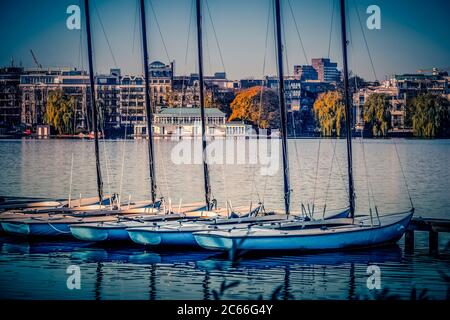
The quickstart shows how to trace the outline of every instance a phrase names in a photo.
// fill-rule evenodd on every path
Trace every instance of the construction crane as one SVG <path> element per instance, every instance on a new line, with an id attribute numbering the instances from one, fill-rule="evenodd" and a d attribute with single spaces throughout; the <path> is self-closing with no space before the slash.
<path id="1" fill-rule="evenodd" d="M 445 73 L 446 71 L 450 71 L 450 67 L 443 68 L 439 68 L 433 67 L 435 68 L 427 69 L 420 69 L 416 71 L 419 73 L 431 73 L 433 75 L 438 75 L 442 73 Z"/>
<path id="2" fill-rule="evenodd" d="M 39 69 L 42 69 L 42 66 L 38 61 L 32 49 L 30 49 L 31 54 L 35 63 Z"/>

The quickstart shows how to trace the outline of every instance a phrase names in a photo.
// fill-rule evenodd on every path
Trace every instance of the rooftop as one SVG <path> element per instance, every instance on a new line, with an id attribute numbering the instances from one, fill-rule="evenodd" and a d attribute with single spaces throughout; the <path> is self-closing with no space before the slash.
<path id="1" fill-rule="evenodd" d="M 184 107 L 182 108 L 165 108 L 160 111 L 157 115 L 167 115 L 186 116 L 200 116 L 200 108 L 192 108 Z M 212 116 L 223 117 L 227 116 L 223 112 L 216 108 L 205 108 L 205 112 L 206 116 Z"/>

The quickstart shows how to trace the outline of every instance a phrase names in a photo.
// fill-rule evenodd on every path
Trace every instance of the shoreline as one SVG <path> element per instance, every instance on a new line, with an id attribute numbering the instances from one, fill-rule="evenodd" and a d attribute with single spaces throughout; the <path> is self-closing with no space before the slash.
<path id="1" fill-rule="evenodd" d="M 67 140 L 90 141 L 94 141 L 94 139 L 89 137 L 81 137 L 77 136 L 69 137 L 56 136 L 40 137 L 34 136 L 20 137 L 12 135 L 0 135 L 0 141 L 3 140 Z M 450 140 L 450 137 L 436 137 L 432 138 L 428 137 L 420 137 L 397 135 L 382 137 L 363 137 L 366 140 L 389 140 L 393 139 L 412 140 Z M 313 140 L 317 139 L 332 140 L 336 139 L 341 140 L 345 140 L 345 137 L 331 137 L 309 136 L 288 136 L 287 139 L 292 140 Z M 154 138 L 165 140 L 175 140 L 191 139 L 201 139 L 201 136 L 182 136 L 178 137 L 170 136 L 155 135 Z M 211 140 L 220 139 L 230 140 L 251 139 L 258 139 L 257 136 L 213 136 Z M 109 137 L 104 138 L 99 138 L 99 140 L 115 141 L 116 140 L 147 140 L 147 137 L 130 137 L 126 138 L 122 137 Z M 280 139 L 280 137 L 267 136 L 267 139 Z M 352 138 L 357 139 L 362 137 L 358 135 L 353 135 Z M 258 138 L 262 139 L 262 136 Z"/>

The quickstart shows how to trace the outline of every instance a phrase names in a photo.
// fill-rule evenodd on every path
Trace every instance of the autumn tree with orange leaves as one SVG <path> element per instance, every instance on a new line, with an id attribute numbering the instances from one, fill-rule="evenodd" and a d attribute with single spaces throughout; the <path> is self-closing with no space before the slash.
<path id="1" fill-rule="evenodd" d="M 229 118 L 229 121 L 236 120 L 241 120 L 263 129 L 272 128 L 279 128 L 279 117 L 278 94 L 274 90 L 260 86 L 256 86 L 243 90 L 238 93 L 230 106 L 232 112 Z"/>

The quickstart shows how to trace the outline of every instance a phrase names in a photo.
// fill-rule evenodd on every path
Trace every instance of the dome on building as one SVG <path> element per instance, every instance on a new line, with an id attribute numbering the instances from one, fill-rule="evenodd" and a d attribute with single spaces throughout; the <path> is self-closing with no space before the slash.
<path id="1" fill-rule="evenodd" d="M 150 68 L 162 68 L 166 67 L 166 65 L 160 61 L 155 61 L 151 63 L 150 64 Z"/>

